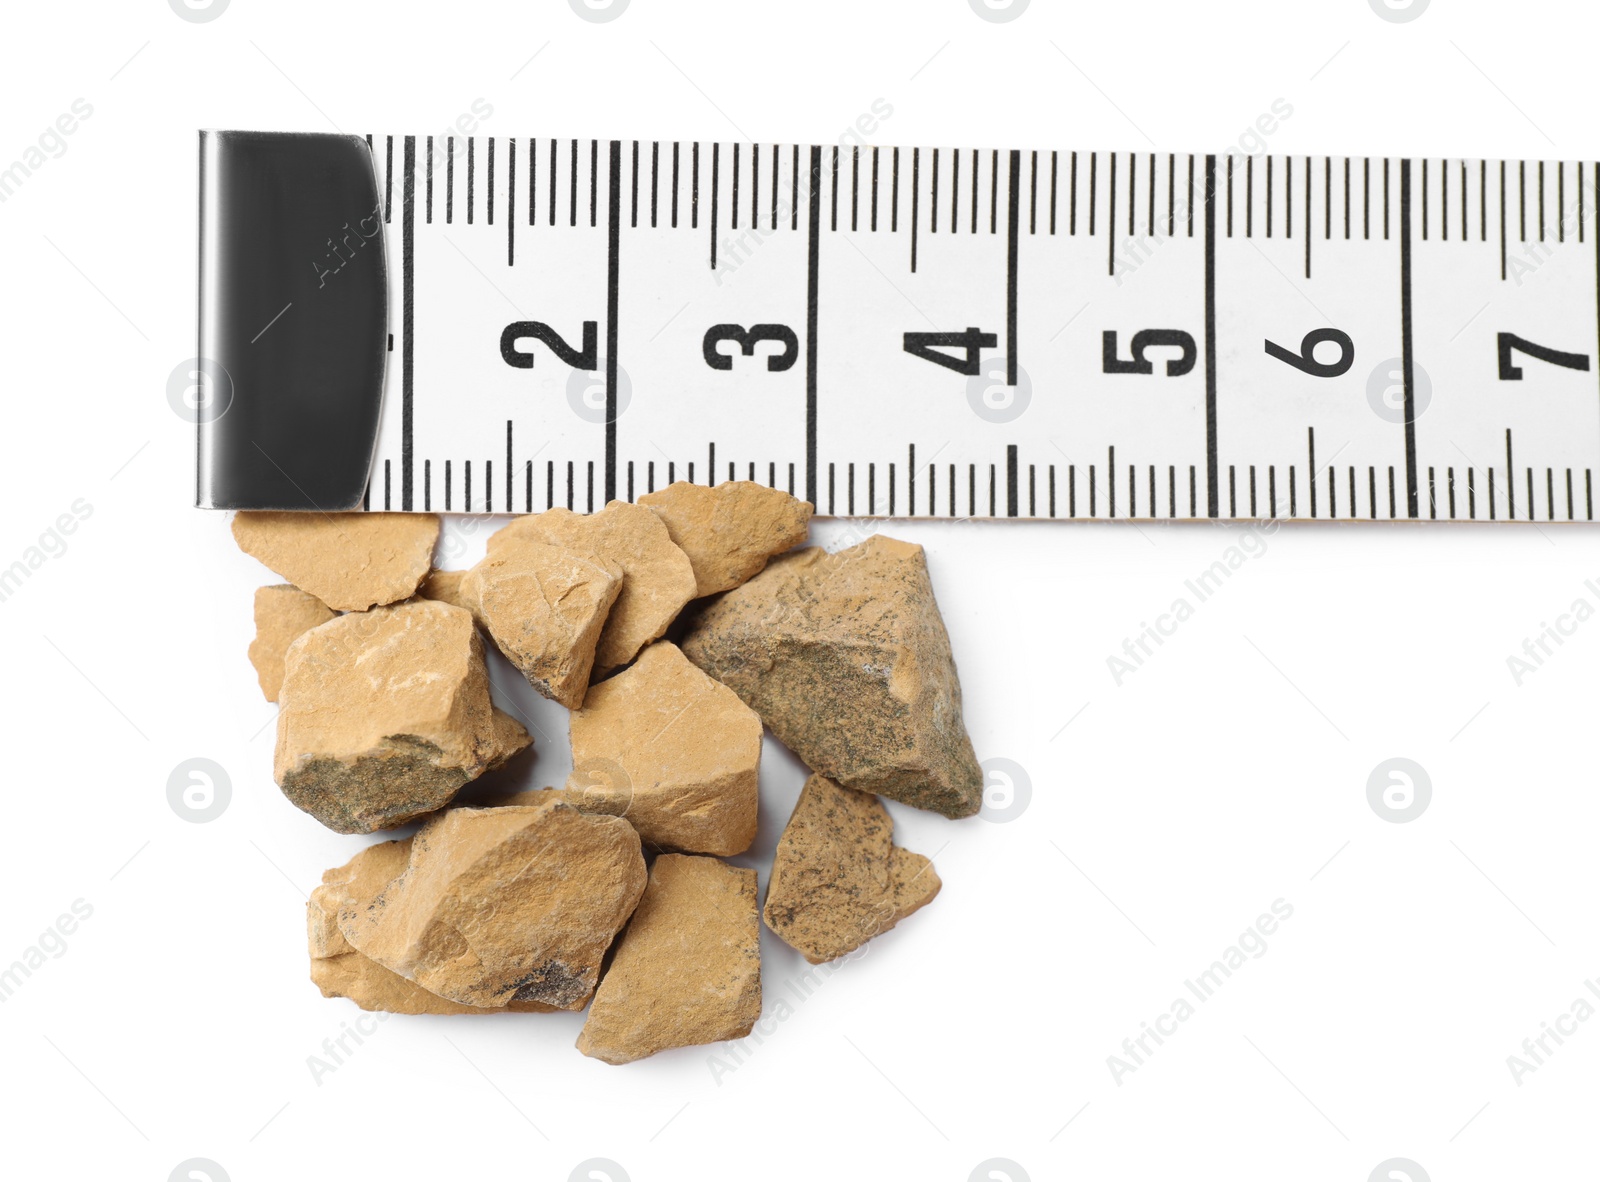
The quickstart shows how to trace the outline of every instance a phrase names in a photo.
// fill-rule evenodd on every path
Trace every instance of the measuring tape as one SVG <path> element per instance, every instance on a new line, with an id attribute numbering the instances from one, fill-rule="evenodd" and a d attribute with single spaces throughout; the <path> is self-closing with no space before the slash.
<path id="1" fill-rule="evenodd" d="M 226 389 L 201 416 L 197 500 L 216 507 L 522 513 L 560 506 L 587 512 L 677 481 L 751 480 L 789 490 L 828 515 L 1089 519 L 1594 520 L 1594 469 L 1600 466 L 1599 164 L 489 137 L 301 136 L 206 132 L 201 143 L 201 357 Z"/>

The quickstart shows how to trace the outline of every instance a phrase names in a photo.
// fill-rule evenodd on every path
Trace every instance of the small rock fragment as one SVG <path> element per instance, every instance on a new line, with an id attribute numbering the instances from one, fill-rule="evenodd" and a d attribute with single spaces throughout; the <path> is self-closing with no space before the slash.
<path id="1" fill-rule="evenodd" d="M 427 821 L 413 840 L 406 868 L 360 913 L 340 912 L 340 931 L 354 948 L 394 972 L 451 1001 L 483 1008 L 535 1000 L 562 1009 L 581 1009 L 596 987 L 602 958 L 632 912 L 645 885 L 646 873 L 637 833 L 621 818 L 584 814 L 560 799 L 529 807 L 453 808 Z"/>
<path id="2" fill-rule="evenodd" d="M 954 818 L 976 814 L 982 802 L 983 777 L 962 721 L 961 693 L 948 636 L 937 609 L 922 547 L 879 535 L 833 555 L 812 547 L 775 558 L 760 574 L 705 606 L 682 643 L 688 659 L 736 692 L 806 765 L 843 786 L 882 795 Z"/>
<path id="3" fill-rule="evenodd" d="M 411 842 L 410 838 L 365 848 L 344 866 L 324 872 L 322 884 L 312 891 L 307 909 L 311 978 L 325 997 L 346 997 L 365 1010 L 412 1014 L 480 1014 L 504 1012 L 552 1012 L 554 1008 L 535 1002 L 515 1002 L 501 1010 L 467 1006 L 445 1000 L 371 960 L 348 943 L 337 924 L 341 911 L 355 915 L 370 905 L 374 897 L 407 866 Z"/>
<path id="4" fill-rule="evenodd" d="M 481 640 L 467 611 L 434 601 L 418 600 L 341 616 L 299 637 L 286 653 L 275 759 L 275 778 L 291 801 L 339 833 L 362 833 L 402 824 L 444 806 L 466 782 L 477 777 L 518 738 L 492 712 Z"/>
<path id="5" fill-rule="evenodd" d="M 276 702 L 284 671 L 284 656 L 290 644 L 305 632 L 334 618 L 335 614 L 320 600 L 288 583 L 258 588 L 254 598 L 254 618 L 256 634 L 249 646 L 248 656 L 257 673 L 261 688 L 268 702 Z"/>
<path id="6" fill-rule="evenodd" d="M 698 670 L 671 642 L 659 641 L 646 648 L 631 668 L 591 688 L 582 708 L 572 714 L 570 727 L 574 769 L 565 789 L 596 800 L 585 811 L 624 814 L 645 841 L 664 848 L 722 855 L 738 854 L 748 848 L 756 835 L 759 763 L 762 733 L 761 720 L 730 690 Z"/>
<path id="7" fill-rule="evenodd" d="M 696 578 L 698 598 L 736 587 L 764 568 L 770 558 L 805 541 L 812 506 L 784 492 L 748 481 L 730 481 L 712 487 L 681 481 L 638 498 L 638 503 L 648 507 L 662 518 L 674 543 L 688 555 Z"/>
<path id="8" fill-rule="evenodd" d="M 602 628 L 624 584 L 621 566 L 607 559 L 586 556 L 563 547 L 524 539 L 503 542 L 468 572 L 459 589 L 460 598 L 494 640 L 501 651 L 542 695 L 575 710 L 583 702 Z"/>
<path id="9" fill-rule="evenodd" d="M 411 597 L 430 569 L 431 555 L 439 533 L 439 517 L 429 514 L 392 513 L 238 512 L 233 519 L 232 530 L 238 546 L 291 583 L 339 611 L 359 611 Z"/>
<path id="10" fill-rule="evenodd" d="M 763 915 L 768 926 L 815 965 L 843 956 L 932 901 L 942 885 L 928 857 L 892 845 L 892 820 L 877 797 L 841 787 L 815 774 L 807 782 L 776 849 Z"/>
<path id="11" fill-rule="evenodd" d="M 492 709 L 490 749 L 485 770 L 492 771 L 504 766 L 511 758 L 532 744 L 533 740 L 527 731 L 515 718 L 496 707 Z"/>
<path id="12" fill-rule="evenodd" d="M 689 558 L 676 546 L 661 519 L 641 505 L 614 500 L 598 513 L 583 516 L 560 508 L 514 520 L 488 540 L 488 554 L 492 557 L 511 542 L 526 540 L 559 546 L 621 567 L 625 579 L 605 621 L 594 657 L 595 672 L 601 676 L 628 663 L 643 646 L 662 635 L 681 609 L 695 594 L 695 576 Z"/>
<path id="13" fill-rule="evenodd" d="M 741 1038 L 749 1034 L 761 1012 L 760 960 L 756 871 L 731 866 L 714 858 L 667 854 L 655 859 L 648 885 L 595 997 L 576 1045 L 581 1052 L 614 1065 L 631 1062 L 667 1049 Z"/>
<path id="14" fill-rule="evenodd" d="M 471 610 L 467 603 L 462 599 L 460 588 L 468 572 L 463 570 L 449 571 L 433 569 L 417 588 L 416 594 L 424 598 L 438 601 Z"/>

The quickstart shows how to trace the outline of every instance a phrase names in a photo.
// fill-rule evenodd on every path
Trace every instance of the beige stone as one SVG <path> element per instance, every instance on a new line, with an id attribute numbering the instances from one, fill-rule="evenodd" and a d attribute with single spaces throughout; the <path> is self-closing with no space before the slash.
<path id="1" fill-rule="evenodd" d="M 981 806 L 983 777 L 962 721 L 961 688 L 921 547 L 878 535 L 834 555 L 813 547 L 778 557 L 748 582 L 709 602 L 682 641 L 685 655 L 708 674 L 732 688 L 809 768 L 845 786 L 882 795 L 955 818 L 973 815 Z"/>
<path id="2" fill-rule="evenodd" d="M 877 797 L 841 787 L 815 774 L 807 782 L 776 848 L 763 915 L 770 928 L 814 964 L 842 957 L 932 901 L 942 886 L 929 858 L 893 845 L 891 817 Z"/>
<path id="3" fill-rule="evenodd" d="M 314 889 L 307 904 L 308 934 L 312 980 L 326 997 L 346 997 L 363 1009 L 406 1014 L 482 1014 L 512 1012 L 552 1012 L 554 1008 L 535 1002 L 514 1002 L 502 1009 L 466 1006 L 443 999 L 371 960 L 348 943 L 338 925 L 341 912 L 356 915 L 370 905 L 374 897 L 407 866 L 411 838 L 367 847 L 344 866 L 324 872 L 322 885 Z"/>
<path id="4" fill-rule="evenodd" d="M 595 997 L 576 1045 L 583 1053 L 612 1064 L 628 1063 L 667 1049 L 741 1038 L 750 1033 L 762 1010 L 756 871 L 733 867 L 714 858 L 667 854 L 657 858 L 649 874 L 649 883 Z"/>
<path id="5" fill-rule="evenodd" d="M 746 481 L 729 481 L 712 487 L 681 481 L 638 498 L 638 503 L 647 506 L 663 520 L 674 543 L 688 555 L 697 581 L 696 596 L 705 596 L 734 588 L 764 568 L 770 558 L 805 541 L 812 510 L 809 504 L 779 490 Z"/>
<path id="6" fill-rule="evenodd" d="M 416 594 L 424 598 L 435 600 L 471 610 L 461 595 L 461 586 L 468 572 L 463 570 L 449 571 L 434 569 L 427 575 L 417 589 Z"/>
<path id="7" fill-rule="evenodd" d="M 339 617 L 301 636 L 287 651 L 275 756 L 275 778 L 291 801 L 338 832 L 361 833 L 399 825 L 444 806 L 464 784 L 481 774 L 515 736 L 493 717 L 481 640 L 468 612 L 436 601 L 417 600 Z"/>
<path id="8" fill-rule="evenodd" d="M 618 565 L 624 573 L 623 584 L 607 618 L 598 643 L 594 663 L 595 673 L 602 676 L 628 663 L 643 646 L 662 635 L 685 604 L 695 596 L 696 579 L 689 559 L 673 542 L 659 516 L 640 505 L 614 500 L 598 513 L 583 516 L 562 508 L 516 519 L 489 539 L 488 550 L 491 557 L 513 541 L 530 540 L 564 548 Z"/>
<path id="9" fill-rule="evenodd" d="M 407 866 L 362 912 L 340 916 L 340 931 L 356 950 L 431 992 L 461 1004 L 489 1008 L 533 1000 L 564 1009 L 581 1009 L 595 989 L 604 955 L 634 909 L 647 878 L 637 833 L 621 818 L 585 814 L 561 800 L 526 807 L 454 808 L 428 820 L 413 840 Z"/>
<path id="10" fill-rule="evenodd" d="M 467 574 L 458 591 L 463 602 L 486 629 L 502 653 L 517 667 L 540 694 L 574 710 L 581 705 L 588 686 L 596 648 L 608 615 L 623 586 L 623 570 L 616 562 L 527 539 L 503 541 Z"/>
<path id="11" fill-rule="evenodd" d="M 485 770 L 492 771 L 504 766 L 512 757 L 533 744 L 532 737 L 517 719 L 496 707 L 492 710 L 490 750 Z"/>
<path id="12" fill-rule="evenodd" d="M 258 587 L 254 599 L 254 618 L 256 633 L 248 648 L 248 656 L 257 673 L 262 691 L 269 702 L 276 702 L 283 677 L 285 653 L 292 642 L 305 632 L 334 618 L 335 613 L 319 599 L 289 584 Z"/>
<path id="13" fill-rule="evenodd" d="M 439 533 L 439 519 L 436 515 L 399 513 L 239 512 L 233 518 L 232 529 L 238 546 L 288 581 L 339 611 L 362 611 L 373 606 L 396 602 L 411 596 L 430 569 L 431 555 Z"/>
<path id="14" fill-rule="evenodd" d="M 698 670 L 671 642 L 659 641 L 645 649 L 631 668 L 592 687 L 582 709 L 573 713 L 570 727 L 574 769 L 566 788 L 614 803 L 590 805 L 590 811 L 616 811 L 627 817 L 646 842 L 669 849 L 728 855 L 747 850 L 756 833 L 759 763 L 762 733 L 761 721 L 733 692 Z"/>

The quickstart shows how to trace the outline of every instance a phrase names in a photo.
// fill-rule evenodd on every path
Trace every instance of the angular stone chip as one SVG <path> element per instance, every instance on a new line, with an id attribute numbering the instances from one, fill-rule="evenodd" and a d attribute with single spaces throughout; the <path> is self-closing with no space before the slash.
<path id="1" fill-rule="evenodd" d="M 290 644 L 307 631 L 334 618 L 335 613 L 319 599 L 289 584 L 258 587 L 254 600 L 254 619 L 256 634 L 248 649 L 248 656 L 257 673 L 262 691 L 269 702 L 276 702 L 284 673 L 284 657 Z"/>
<path id="2" fill-rule="evenodd" d="M 689 556 L 696 579 L 697 598 L 734 588 L 764 568 L 771 557 L 789 550 L 805 540 L 812 511 L 811 505 L 779 490 L 748 481 L 728 481 L 712 487 L 681 481 L 639 497 L 637 502 L 648 507 L 663 520 L 674 543 Z"/>
<path id="3" fill-rule="evenodd" d="M 402 824 L 443 807 L 466 784 L 527 739 L 510 719 L 498 719 L 492 707 L 481 641 L 468 612 L 436 601 L 415 601 L 343 615 L 304 634 L 289 648 L 281 691 L 274 775 L 289 800 L 339 833 L 364 833 Z"/>
<path id="4" fill-rule="evenodd" d="M 582 1009 L 598 983 L 602 959 L 634 909 L 645 886 L 646 871 L 637 833 L 621 818 L 586 814 L 557 799 L 530 807 L 453 808 L 429 820 L 413 839 L 406 867 L 358 914 L 340 913 L 340 932 L 357 951 L 431 992 L 459 1004 L 490 1008 L 534 1000 L 561 1009 Z"/>
<path id="5" fill-rule="evenodd" d="M 815 774 L 807 782 L 776 849 L 763 915 L 768 926 L 815 965 L 847 954 L 933 900 L 942 885 L 928 858 L 893 845 L 891 817 L 876 796 L 843 788 Z"/>
<path id="6" fill-rule="evenodd" d="M 570 728 L 574 768 L 565 789 L 589 800 L 585 810 L 626 816 L 646 842 L 665 849 L 724 855 L 742 853 L 753 841 L 757 828 L 758 774 L 762 736 L 761 720 L 732 691 L 701 672 L 670 642 L 658 641 L 645 649 L 629 669 L 592 687 L 582 708 L 572 715 Z"/>
<path id="7" fill-rule="evenodd" d="M 656 859 L 643 896 L 594 999 L 576 1045 L 582 1053 L 611 1064 L 625 1064 L 668 1049 L 745 1037 L 761 1014 L 760 951 L 756 871 L 728 865 L 714 858 L 667 854 Z"/>
<path id="8" fill-rule="evenodd" d="M 438 516 L 427 514 L 392 513 L 237 512 L 231 529 L 239 547 L 285 579 L 338 611 L 363 611 L 371 607 L 396 602 L 413 595 L 429 570 L 440 527 Z"/>
<path id="9" fill-rule="evenodd" d="M 983 778 L 963 723 L 961 692 L 948 636 L 939 614 L 922 547 L 878 535 L 835 554 L 811 547 L 776 558 L 758 575 L 703 607 L 682 642 L 684 655 L 714 678 L 733 689 L 808 767 L 838 783 L 956 818 L 976 814 L 982 802 Z"/>

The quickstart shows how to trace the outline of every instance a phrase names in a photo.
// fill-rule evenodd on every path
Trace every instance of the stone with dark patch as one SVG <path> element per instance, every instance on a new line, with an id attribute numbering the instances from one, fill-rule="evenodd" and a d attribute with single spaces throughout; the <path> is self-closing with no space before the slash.
<path id="1" fill-rule="evenodd" d="M 684 655 L 751 705 L 774 734 L 813 770 L 847 787 L 878 794 L 954 818 L 974 815 L 981 805 L 983 778 L 963 723 L 961 692 L 949 640 L 936 603 L 922 547 L 878 535 L 836 554 L 810 548 L 782 555 L 746 583 L 709 602 L 693 622 L 681 645 Z"/>

